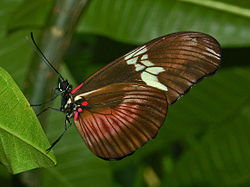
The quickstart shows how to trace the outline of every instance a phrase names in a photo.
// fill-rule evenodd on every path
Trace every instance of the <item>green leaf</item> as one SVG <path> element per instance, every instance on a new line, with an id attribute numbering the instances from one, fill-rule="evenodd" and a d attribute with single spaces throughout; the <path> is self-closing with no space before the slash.
<path id="1" fill-rule="evenodd" d="M 25 75 L 27 72 L 31 57 L 34 53 L 31 47 L 26 40 L 25 37 L 29 35 L 32 30 L 35 36 L 39 36 L 38 32 L 39 33 L 44 24 L 47 19 L 48 14 L 54 1 L 48 0 L 39 0 L 35 1 L 25 0 L 1 0 L 0 7 L 0 17 L 5 19 L 0 19 L 0 53 L 1 65 L 5 70 L 9 72 L 20 88 L 22 88 L 26 76 Z"/>
<path id="2" fill-rule="evenodd" d="M 185 153 L 176 164 L 175 169 L 170 174 L 166 176 L 162 186 L 181 186 L 186 185 L 191 186 L 196 185 L 206 185 L 235 186 L 246 184 L 249 185 L 250 177 L 250 162 L 249 158 L 250 152 L 250 140 L 249 136 L 250 132 L 249 126 L 250 122 L 249 112 L 250 114 L 250 98 L 244 102 L 248 102 L 248 106 L 243 107 L 238 110 L 231 116 L 229 116 L 219 123 L 216 124 L 216 127 L 210 129 L 204 138 L 200 142 L 196 142 L 192 149 Z"/>
<path id="3" fill-rule="evenodd" d="M 28 0 L 24 0 L 10 13 L 13 13 L 9 15 L 7 27 L 8 32 L 15 32 L 19 30 L 28 30 L 41 29 L 45 22 L 52 5 L 53 1 L 49 0 L 40 0 L 32 1 Z"/>
<path id="4" fill-rule="evenodd" d="M 55 147 L 54 151 L 58 161 L 58 165 L 56 167 L 43 169 L 42 171 L 41 186 L 52 186 L 57 187 L 68 186 L 86 186 L 97 187 L 101 186 L 104 187 L 108 187 L 113 186 L 111 171 L 109 167 L 109 162 L 103 160 L 95 156 L 86 146 L 76 128 L 73 123 L 72 126 Z M 50 111 L 49 115 L 49 119 L 47 125 L 47 134 L 51 142 L 55 141 L 61 134 L 64 130 L 65 119 L 65 115 L 59 112 L 54 111 Z M 67 69 L 63 66 L 60 71 L 67 79 L 70 83 L 74 82 L 70 74 Z M 60 99 L 53 105 L 57 109 L 60 105 Z"/>
<path id="5" fill-rule="evenodd" d="M 11 15 L 12 11 L 20 4 L 20 0 L 15 0 L 11 1 L 7 0 L 1 0 L 0 7 L 0 12 L 1 18 L 7 18 L 5 19 L 0 19 L 0 36 L 1 36 L 5 33 L 7 29 L 7 25 L 9 24 L 9 19 L 8 19 Z"/>
<path id="6" fill-rule="evenodd" d="M 0 68 L 0 104 L 1 102 L 0 109 L 0 160 L 3 165 L 8 169 L 8 171 L 14 174 L 40 167 L 47 167 L 52 166 L 56 164 L 55 158 L 52 152 L 47 155 L 45 150 L 49 147 L 49 143 L 37 118 L 35 114 L 27 101 L 17 86 L 13 79 L 9 76 L 7 72 Z"/>
<path id="7" fill-rule="evenodd" d="M 173 106 L 173 113 L 169 114 L 167 122 L 167 126 L 163 128 L 163 134 L 160 138 L 156 140 L 155 144 L 169 144 L 168 141 L 177 142 L 181 142 L 183 147 L 174 164 L 164 165 L 165 171 L 163 182 L 163 186 L 181 186 L 185 185 L 190 186 L 218 185 L 222 186 L 237 185 L 245 184 L 250 178 L 250 163 L 248 158 L 250 154 L 250 141 L 249 137 L 250 131 L 249 127 L 250 121 L 249 112 L 250 114 L 250 96 L 248 90 L 250 90 L 250 82 L 249 75 L 250 67 L 246 68 L 229 68 L 218 72 L 215 76 L 204 81 L 191 90 L 191 92 L 182 98 L 183 102 Z M 169 139 L 164 141 L 165 136 Z"/>
<path id="8" fill-rule="evenodd" d="M 159 36 L 174 32 L 189 30 L 203 32 L 207 33 L 213 36 L 224 46 L 246 46 L 250 44 L 250 16 L 249 18 L 250 5 L 249 0 L 230 1 L 224 0 L 211 1 L 185 0 L 174 1 L 172 0 L 139 0 L 135 1 L 131 0 L 121 0 L 117 1 L 109 0 L 92 0 L 89 5 L 78 26 L 78 31 L 81 32 L 95 33 L 107 36 L 116 40 L 133 43 L 142 43 Z"/>
<path id="9" fill-rule="evenodd" d="M 18 33 L 7 36 L 3 35 L 2 38 L 0 35 L 0 51 L 1 67 L 8 71 L 10 75 L 11 75 L 18 85 L 20 87 L 22 87 L 25 79 L 25 73 L 27 72 L 30 56 L 31 58 L 32 51 L 31 47 L 28 45 L 26 39 L 25 41 L 25 36 L 29 33 L 27 32 L 18 32 Z"/>
<path id="10" fill-rule="evenodd" d="M 20 7 L 25 0 L 11 0 L 13 1 L 5 0 L 1 0 L 0 7 L 0 17 L 4 19 L 0 19 L 0 51 L 1 67 L 5 69 L 11 75 L 21 89 L 23 87 L 23 83 L 25 79 L 25 73 L 27 72 L 29 63 L 30 62 L 30 58 L 33 53 L 32 49 L 26 40 L 25 36 L 29 35 L 31 31 L 34 31 L 33 28 L 27 27 L 21 31 L 9 33 L 8 29 L 16 27 L 16 28 L 23 24 L 24 26 L 27 20 L 33 20 L 31 14 L 26 15 L 26 16 L 19 19 L 17 15 L 21 15 L 17 12 L 20 11 Z M 27 6 L 29 7 L 29 3 L 34 4 L 30 1 L 25 1 Z M 34 13 L 41 11 L 32 11 Z M 19 26 L 15 26 L 15 24 L 19 24 Z M 35 31 L 35 36 L 38 35 Z M 26 5 L 21 6 L 24 8 Z M 35 10 L 34 6 L 32 10 Z M 35 20 L 38 21 L 38 19 Z"/>
<path id="11" fill-rule="evenodd" d="M 250 9 L 245 7 L 245 6 L 249 7 L 249 2 L 242 0 L 244 1 L 233 2 L 225 1 L 207 0 L 200 1 L 198 0 L 179 0 L 181 1 L 190 3 L 206 7 L 214 9 L 218 9 L 218 10 L 227 12 L 244 17 L 249 18 L 250 18 Z"/>

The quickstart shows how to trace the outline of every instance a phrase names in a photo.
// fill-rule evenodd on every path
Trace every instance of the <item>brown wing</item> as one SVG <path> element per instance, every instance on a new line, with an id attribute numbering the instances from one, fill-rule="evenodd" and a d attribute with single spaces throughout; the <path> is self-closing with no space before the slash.
<path id="1" fill-rule="evenodd" d="M 221 55 L 219 43 L 215 39 L 208 35 L 202 33 L 192 32 L 181 32 L 164 36 L 151 41 L 139 47 L 127 54 L 109 64 L 94 74 L 86 80 L 81 88 L 78 92 L 82 93 L 98 89 L 110 84 L 119 83 L 137 83 L 151 86 L 164 91 L 168 102 L 170 104 L 174 103 L 178 98 L 188 91 L 191 86 L 203 78 L 214 73 L 219 67 Z"/>
<path id="2" fill-rule="evenodd" d="M 154 137 L 155 137 L 165 118 L 167 111 L 167 102 L 163 91 L 144 85 L 125 83 L 120 83 L 116 84 L 112 84 L 90 92 L 78 95 L 85 98 L 88 102 L 87 109 L 80 113 L 78 119 L 75 123 L 84 141 L 91 151 L 98 156 L 104 159 L 111 160 L 120 159 L 134 152 L 138 148 Z"/>

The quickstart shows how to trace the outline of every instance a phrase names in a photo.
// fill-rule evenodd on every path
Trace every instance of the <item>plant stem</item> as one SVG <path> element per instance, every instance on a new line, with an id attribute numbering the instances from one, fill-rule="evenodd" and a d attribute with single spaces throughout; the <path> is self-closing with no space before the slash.
<path id="1" fill-rule="evenodd" d="M 42 51 L 46 57 L 57 70 L 69 45 L 74 31 L 80 16 L 83 10 L 87 3 L 87 0 L 77 0 L 73 1 L 63 0 L 57 0 L 48 18 L 47 24 L 48 26 L 46 27 L 41 35 L 40 41 L 38 44 Z M 37 56 L 36 54 L 32 61 L 30 69 L 25 86 L 26 89 L 24 90 L 25 94 L 29 99 L 31 104 L 36 104 L 43 103 L 48 96 L 52 97 L 51 96 L 51 92 L 52 88 L 56 85 L 54 81 L 56 73 L 52 71 L 48 65 L 44 63 L 42 59 Z M 46 117 L 43 117 L 42 120 L 43 122 Z"/>

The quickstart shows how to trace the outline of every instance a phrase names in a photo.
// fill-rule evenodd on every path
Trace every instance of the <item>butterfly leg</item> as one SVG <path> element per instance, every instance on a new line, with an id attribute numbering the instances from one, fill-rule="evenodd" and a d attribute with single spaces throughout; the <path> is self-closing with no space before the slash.
<path id="1" fill-rule="evenodd" d="M 68 117 L 66 115 L 65 124 L 65 130 L 67 130 L 72 124 Z M 68 125 L 69 123 L 69 127 Z"/>
<path id="2" fill-rule="evenodd" d="M 51 92 L 53 95 L 57 95 L 58 93 L 59 92 L 60 92 L 58 87 L 53 87 L 55 88 L 52 88 Z"/>
<path id="3" fill-rule="evenodd" d="M 62 92 L 58 92 L 54 94 L 56 95 L 50 99 L 49 100 L 44 102 L 45 103 L 36 104 L 32 104 L 29 106 L 35 107 L 44 105 L 53 101 L 59 96 L 65 92 L 63 90 Z M 53 88 L 53 90 L 55 89 L 57 88 Z"/>
<path id="4" fill-rule="evenodd" d="M 50 107 L 48 107 L 44 109 L 37 114 L 36 115 L 38 116 L 50 109 L 53 110 L 61 112 L 64 112 L 60 110 L 61 109 Z"/>
<path id="5" fill-rule="evenodd" d="M 67 117 L 66 116 L 65 123 L 65 127 L 64 131 L 51 145 L 47 150 L 46 148 L 46 152 L 49 153 L 51 149 L 55 146 L 64 135 L 70 127 L 72 124 L 69 118 Z"/>
<path id="6" fill-rule="evenodd" d="M 47 101 L 43 103 L 37 104 L 32 104 L 29 106 L 35 107 L 44 105 L 53 101 L 61 94 L 57 94 L 57 95 L 53 97 Z"/>

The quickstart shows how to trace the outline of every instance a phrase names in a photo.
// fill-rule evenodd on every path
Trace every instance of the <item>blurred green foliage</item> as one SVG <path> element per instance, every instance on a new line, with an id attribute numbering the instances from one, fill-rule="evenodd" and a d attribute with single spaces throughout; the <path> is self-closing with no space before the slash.
<path id="1" fill-rule="evenodd" d="M 173 1 L 167 0 L 92 0 L 84 12 L 74 35 L 72 43 L 65 56 L 63 65 L 60 70 L 75 86 L 103 66 L 134 48 L 138 44 L 168 33 L 186 30 L 205 32 L 215 37 L 222 46 L 222 65 L 217 74 L 210 78 L 204 80 L 196 86 L 185 96 L 172 106 L 170 106 L 166 121 L 160 130 L 157 137 L 138 150 L 135 154 L 117 162 L 109 162 L 99 159 L 88 150 L 74 126 L 70 130 L 55 148 L 55 153 L 58 163 L 57 167 L 41 169 L 40 185 L 45 187 L 50 186 L 201 186 L 209 185 L 224 186 L 249 186 L 250 182 L 250 126 L 250 23 L 250 0 L 206 0 L 202 1 L 192 0 Z M 20 87 L 24 89 L 24 83 L 33 51 L 25 40 L 25 36 L 31 31 L 38 33 L 44 28 L 54 1 L 46 0 L 29 1 L 25 0 L 1 0 L 0 7 L 0 66 L 9 72 Z M 51 111 L 46 131 L 50 142 L 56 139 L 64 129 L 64 115 Z M 11 187 L 17 176 L 8 175 L 6 169 L 0 166 L 0 180 Z M 59 101 L 54 104 L 59 105 Z"/>

